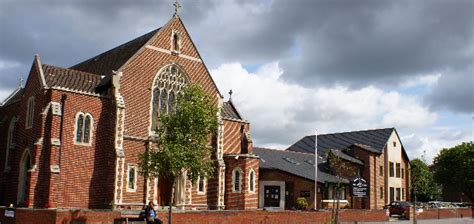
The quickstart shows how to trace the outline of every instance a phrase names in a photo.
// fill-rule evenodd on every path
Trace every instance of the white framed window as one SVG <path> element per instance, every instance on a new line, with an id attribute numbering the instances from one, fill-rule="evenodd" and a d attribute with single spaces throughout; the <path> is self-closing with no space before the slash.
<path id="1" fill-rule="evenodd" d="M 28 99 L 27 104 L 27 108 L 25 122 L 25 128 L 28 129 L 32 128 L 33 126 L 34 112 L 35 102 L 35 98 L 36 97 L 32 96 Z"/>
<path id="2" fill-rule="evenodd" d="M 13 139 L 14 131 L 17 120 L 14 116 L 11 121 L 9 127 L 7 135 L 6 149 L 5 162 L 4 170 L 6 171 L 10 170 L 9 163 L 9 155 L 10 149 L 13 149 L 15 145 L 13 141 Z"/>
<path id="3" fill-rule="evenodd" d="M 232 192 L 235 193 L 240 193 L 242 189 L 242 171 L 241 169 L 237 167 L 238 168 L 234 168 L 232 172 Z"/>
<path id="4" fill-rule="evenodd" d="M 75 121 L 74 138 L 74 143 L 78 145 L 83 145 L 90 146 L 92 141 L 92 140 L 93 118 L 91 114 L 87 113 L 79 112 L 76 115 Z"/>
<path id="5" fill-rule="evenodd" d="M 137 186 L 137 166 L 134 164 L 129 164 L 127 170 L 127 192 L 136 192 Z"/>
<path id="6" fill-rule="evenodd" d="M 207 182 L 206 178 L 201 178 L 199 175 L 197 183 L 197 193 L 200 194 L 205 194 L 206 190 L 206 182 Z"/>
<path id="7" fill-rule="evenodd" d="M 255 178 L 256 180 L 255 173 L 255 172 L 252 168 L 249 172 L 248 177 L 248 191 L 251 193 L 255 193 Z"/>

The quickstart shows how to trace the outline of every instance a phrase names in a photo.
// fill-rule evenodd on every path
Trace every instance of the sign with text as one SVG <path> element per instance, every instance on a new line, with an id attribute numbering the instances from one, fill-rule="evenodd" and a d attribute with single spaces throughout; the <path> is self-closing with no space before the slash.
<path id="1" fill-rule="evenodd" d="M 12 210 L 6 209 L 8 210 L 5 210 L 4 216 L 7 217 L 15 217 L 15 212 L 16 211 Z"/>
<path id="2" fill-rule="evenodd" d="M 358 177 L 351 181 L 351 193 L 353 197 L 366 197 L 367 195 L 367 190 L 368 186 L 365 179 Z"/>
<path id="3" fill-rule="evenodd" d="M 310 191 L 300 191 L 300 197 L 310 197 Z"/>

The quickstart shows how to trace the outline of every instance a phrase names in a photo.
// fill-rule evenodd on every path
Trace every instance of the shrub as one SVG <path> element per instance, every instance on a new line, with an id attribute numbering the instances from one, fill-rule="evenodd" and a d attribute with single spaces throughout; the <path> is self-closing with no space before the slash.
<path id="1" fill-rule="evenodd" d="M 308 202 L 306 198 L 302 197 L 298 197 L 296 200 L 296 208 L 300 210 L 306 210 L 308 207 Z"/>

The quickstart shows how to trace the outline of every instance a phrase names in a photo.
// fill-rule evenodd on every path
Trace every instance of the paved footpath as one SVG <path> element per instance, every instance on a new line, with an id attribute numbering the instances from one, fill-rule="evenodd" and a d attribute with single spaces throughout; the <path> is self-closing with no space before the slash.
<path id="1" fill-rule="evenodd" d="M 454 218 L 450 219 L 434 219 L 422 220 L 418 220 L 417 224 L 474 224 L 474 219 L 472 218 Z M 383 222 L 358 222 L 358 224 L 412 224 L 414 220 L 393 220 L 395 221 Z"/>

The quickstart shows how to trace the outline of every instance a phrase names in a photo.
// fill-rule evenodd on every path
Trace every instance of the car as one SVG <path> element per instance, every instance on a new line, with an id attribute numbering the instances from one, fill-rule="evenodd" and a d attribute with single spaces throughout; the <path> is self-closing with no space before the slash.
<path id="1" fill-rule="evenodd" d="M 407 218 L 406 215 L 411 207 L 413 205 L 409 202 L 403 201 L 393 201 L 385 206 L 384 205 L 384 209 L 388 209 L 389 211 L 389 216 L 396 215 Z"/>

